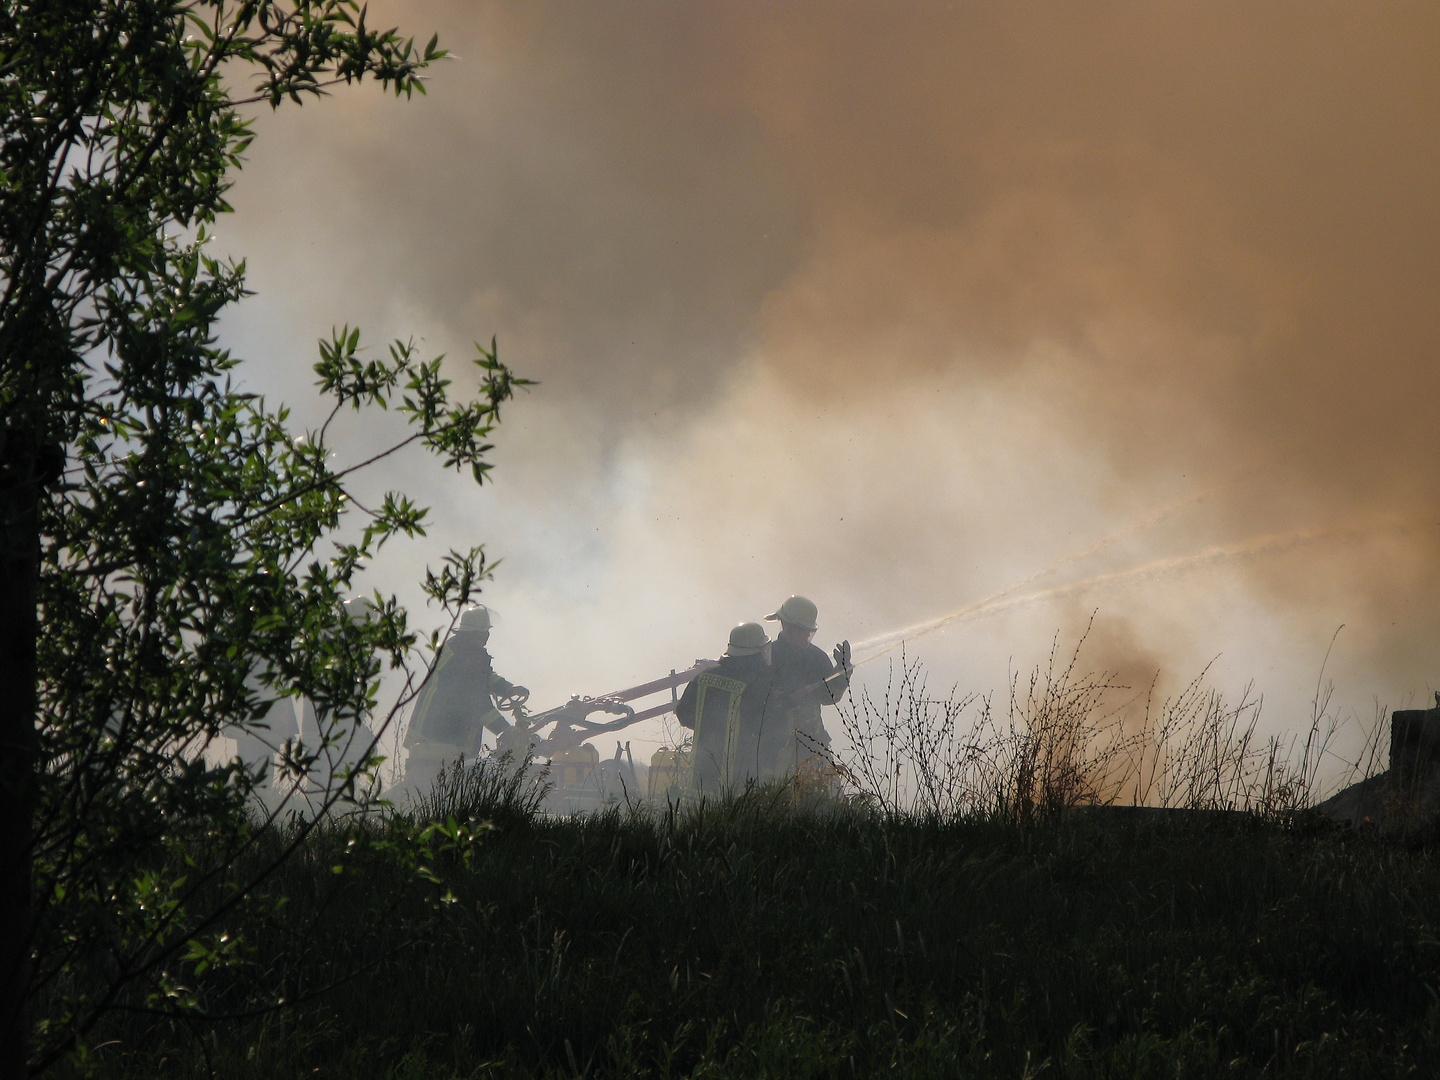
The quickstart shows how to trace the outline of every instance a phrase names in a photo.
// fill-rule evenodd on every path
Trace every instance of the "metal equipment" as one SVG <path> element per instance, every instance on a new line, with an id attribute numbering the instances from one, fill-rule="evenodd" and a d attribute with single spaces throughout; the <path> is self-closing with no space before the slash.
<path id="1" fill-rule="evenodd" d="M 565 814 L 599 808 L 612 799 L 640 798 L 648 794 L 645 765 L 636 766 L 627 744 L 617 742 L 615 758 L 603 760 L 588 741 L 674 710 L 679 700 L 679 689 L 718 664 L 715 660 L 698 660 L 692 667 L 649 682 L 596 697 L 574 697 L 561 706 L 532 714 L 526 712 L 523 700 L 496 699 L 496 707 L 511 714 L 515 725 L 498 736 L 496 753 L 509 753 L 516 764 L 547 761 L 554 786 L 545 803 L 549 813 Z M 632 704 L 669 690 L 668 700 L 638 709 Z M 599 712 L 615 717 L 610 720 L 591 720 Z"/>
<path id="2" fill-rule="evenodd" d="M 679 702 L 680 690 L 702 674 L 716 667 L 718 660 L 697 660 L 692 667 L 658 679 L 596 697 L 574 697 L 561 706 L 532 714 L 526 712 L 524 698 L 495 700 L 496 707 L 511 714 L 515 725 L 498 736 L 496 753 L 509 753 L 515 762 L 548 761 L 555 786 L 546 804 L 551 813 L 571 813 L 603 806 L 607 799 L 641 797 L 665 799 L 687 784 L 691 762 L 688 745 L 660 748 L 647 766 L 636 766 L 626 744 L 617 743 L 614 759 L 601 759 L 597 750 L 584 744 L 597 737 L 618 732 L 641 721 L 673 712 Z M 632 704 L 669 690 L 668 700 L 638 709 Z M 812 693 L 824 684 L 817 683 L 794 692 Z M 609 720 L 591 720 L 599 712 L 615 717 Z M 849 674 L 848 650 L 840 669 Z"/>
<path id="3" fill-rule="evenodd" d="M 699 659 L 691 668 L 642 684 L 596 697 L 573 697 L 565 704 L 536 714 L 526 714 L 522 703 L 498 701 L 497 706 L 513 713 L 514 727 L 502 734 L 497 749 L 534 758 L 552 758 L 597 736 L 619 731 L 641 721 L 673 711 L 679 699 L 678 689 L 715 666 L 717 661 Z M 637 711 L 630 703 L 667 690 L 671 691 L 669 700 Z M 608 722 L 591 721 L 589 716 L 602 712 L 618 717 Z"/>

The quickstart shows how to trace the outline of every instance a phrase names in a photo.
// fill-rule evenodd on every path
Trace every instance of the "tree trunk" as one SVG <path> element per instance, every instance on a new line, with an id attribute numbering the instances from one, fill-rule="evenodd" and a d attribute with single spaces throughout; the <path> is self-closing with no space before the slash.
<path id="1" fill-rule="evenodd" d="M 34 434 L 0 427 L 0 979 L 0 1077 L 18 1077 L 27 1075 L 28 1030 L 26 1000 L 30 966 L 32 913 L 31 852 L 38 741 L 35 723 L 36 689 L 37 596 L 39 553 L 38 481 Z"/>

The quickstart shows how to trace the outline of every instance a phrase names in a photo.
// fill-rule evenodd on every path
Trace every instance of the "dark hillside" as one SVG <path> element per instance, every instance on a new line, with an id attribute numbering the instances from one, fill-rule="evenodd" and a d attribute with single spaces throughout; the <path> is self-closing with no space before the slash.
<path id="1" fill-rule="evenodd" d="M 1430 846 L 1354 832 L 1305 815 L 1273 820 L 1241 814 L 1079 815 L 1026 828 L 1002 819 L 886 819 L 852 807 L 796 808 L 781 794 L 758 793 L 723 806 L 563 820 L 526 820 L 521 808 L 470 807 L 505 824 L 477 840 L 468 859 L 440 857 L 437 886 L 401 872 L 399 855 L 365 841 L 351 846 L 347 873 L 332 872 L 354 830 L 332 832 L 286 872 L 284 923 L 245 929 L 257 951 L 207 991 L 213 1013 L 236 1013 L 275 991 L 299 1003 L 289 1010 L 197 1029 L 136 1013 L 107 1033 L 97 1058 L 106 1076 L 328 1076 L 354 1078 L 536 1075 L 639 1076 L 937 1076 L 1312 1077 L 1433 1075 L 1440 1064 L 1440 873 Z M 315 998 L 307 995 L 360 965 L 364 972 Z M 400 819 L 369 835 L 403 831 Z"/>

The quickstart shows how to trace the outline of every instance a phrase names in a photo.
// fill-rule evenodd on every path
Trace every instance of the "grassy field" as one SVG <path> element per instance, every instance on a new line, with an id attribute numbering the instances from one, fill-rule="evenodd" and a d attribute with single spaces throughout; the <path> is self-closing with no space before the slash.
<path id="1" fill-rule="evenodd" d="M 451 786 L 415 815 L 324 831 L 268 886 L 289 899 L 276 915 L 239 929 L 254 946 L 246 962 L 211 975 L 196 995 L 214 1021 L 120 1012 L 94 1040 L 101 1076 L 428 1078 L 509 1076 L 692 1077 L 1375 1077 L 1440 1075 L 1440 875 L 1431 841 L 1351 833 L 1308 815 L 1104 810 L 1043 816 L 889 814 L 847 802 L 799 802 L 786 791 L 757 791 L 725 804 L 550 819 L 535 816 L 530 792 L 480 771 Z M 388 838 L 415 838 L 426 817 L 494 825 L 431 835 L 429 873 L 418 875 Z M 290 1004 L 248 1014 L 278 994 Z"/>

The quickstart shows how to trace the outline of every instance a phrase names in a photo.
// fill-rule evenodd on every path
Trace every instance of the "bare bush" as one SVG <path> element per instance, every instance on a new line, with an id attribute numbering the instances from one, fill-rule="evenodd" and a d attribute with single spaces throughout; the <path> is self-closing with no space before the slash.
<path id="1" fill-rule="evenodd" d="M 996 714 L 991 697 L 950 690 L 944 697 L 930 694 L 922 664 L 902 654 L 880 694 L 864 691 L 843 703 L 840 710 L 844 749 L 832 761 L 857 796 L 885 812 L 932 815 L 999 814 L 1024 822 L 1084 805 L 1123 805 L 1282 813 L 1314 804 L 1319 767 L 1339 724 L 1329 707 L 1330 687 L 1318 688 L 1309 728 L 1302 735 L 1262 737 L 1257 729 L 1263 701 L 1248 685 L 1234 704 L 1205 683 L 1208 667 L 1175 697 L 1155 705 L 1154 684 L 1143 690 L 1120 684 L 1112 673 L 1085 673 L 1079 665 L 1084 636 L 1063 663 L 1056 645 L 1024 682 L 1012 676 L 1004 715 Z"/>

